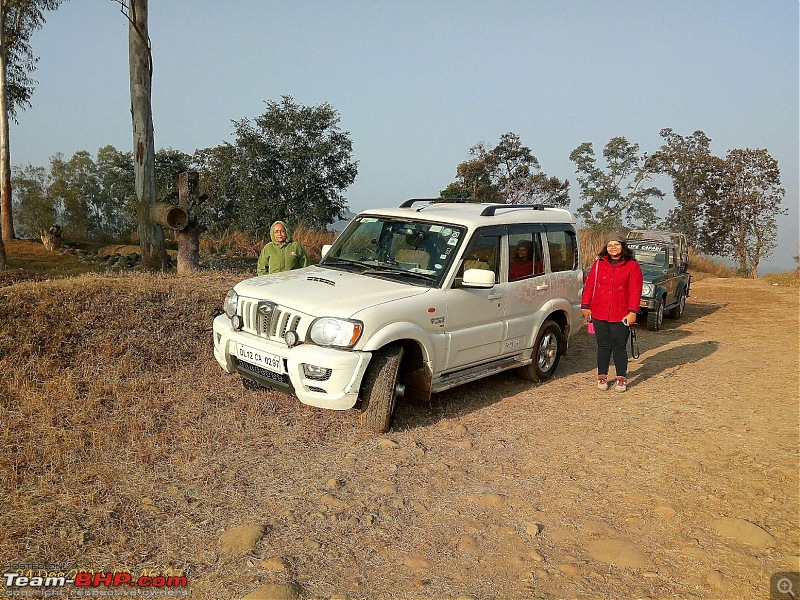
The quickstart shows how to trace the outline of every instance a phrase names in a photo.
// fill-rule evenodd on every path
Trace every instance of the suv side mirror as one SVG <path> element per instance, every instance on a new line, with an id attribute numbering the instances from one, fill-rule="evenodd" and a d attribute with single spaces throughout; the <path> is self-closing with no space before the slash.
<path id="1" fill-rule="evenodd" d="M 488 289 L 494 287 L 495 283 L 495 274 L 493 270 L 479 269 L 468 269 L 463 273 L 462 287 Z"/>
<path id="2" fill-rule="evenodd" d="M 327 254 L 332 246 L 331 244 L 326 244 L 322 246 L 321 251 L 321 257 L 324 258 Z"/>

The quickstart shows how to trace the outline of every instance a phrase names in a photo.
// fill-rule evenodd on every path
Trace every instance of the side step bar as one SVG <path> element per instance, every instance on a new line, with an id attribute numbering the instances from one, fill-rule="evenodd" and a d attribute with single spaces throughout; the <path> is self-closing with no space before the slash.
<path id="1" fill-rule="evenodd" d="M 508 358 L 504 358 L 488 363 L 483 364 L 442 375 L 432 381 L 431 390 L 435 394 L 449 389 L 487 376 L 493 374 L 527 365 L 533 362 L 531 358 L 523 359 L 518 356 Z"/>

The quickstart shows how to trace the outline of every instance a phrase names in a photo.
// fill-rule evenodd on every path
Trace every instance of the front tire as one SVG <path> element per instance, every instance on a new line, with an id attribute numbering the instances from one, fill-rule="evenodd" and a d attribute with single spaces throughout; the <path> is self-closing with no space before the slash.
<path id="1" fill-rule="evenodd" d="M 362 426 L 371 431 L 381 433 L 389 432 L 391 427 L 396 399 L 401 394 L 403 388 L 400 382 L 400 368 L 404 351 L 403 346 L 392 344 L 377 351 L 373 354 L 364 377 L 362 388 L 362 398 L 360 420 Z"/>
<path id="2" fill-rule="evenodd" d="M 564 350 L 563 332 L 557 323 L 551 320 L 546 320 L 542 325 L 537 335 L 533 350 L 533 362 L 519 369 L 518 373 L 524 379 L 537 383 L 545 381 L 553 376 Z"/>
<path id="3" fill-rule="evenodd" d="M 655 308 L 647 312 L 647 330 L 656 331 L 660 330 L 663 322 L 664 314 L 664 308 L 663 299 L 659 299 Z"/>

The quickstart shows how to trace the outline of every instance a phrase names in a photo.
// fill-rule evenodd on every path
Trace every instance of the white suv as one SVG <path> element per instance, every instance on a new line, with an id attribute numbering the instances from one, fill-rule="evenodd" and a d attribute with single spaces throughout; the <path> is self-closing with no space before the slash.
<path id="1" fill-rule="evenodd" d="M 365 211 L 356 216 L 331 247 L 324 247 L 321 264 L 303 269 L 251 278 L 237 284 L 226 296 L 223 313 L 213 321 L 214 356 L 225 371 L 240 374 L 248 387 L 265 386 L 296 395 L 302 403 L 329 409 L 349 409 L 360 403 L 362 423 L 369 429 L 382 432 L 390 429 L 396 400 L 403 397 L 429 399 L 431 394 L 512 368 L 525 378 L 538 383 L 552 376 L 581 317 L 580 304 L 583 280 L 575 222 L 569 211 L 536 205 L 470 204 L 425 200 L 408 200 L 398 208 Z"/>

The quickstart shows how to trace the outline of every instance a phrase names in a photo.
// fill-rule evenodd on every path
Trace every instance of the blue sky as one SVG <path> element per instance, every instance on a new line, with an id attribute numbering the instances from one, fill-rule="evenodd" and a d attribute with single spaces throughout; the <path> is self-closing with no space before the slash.
<path id="1" fill-rule="evenodd" d="M 648 153 L 661 146 L 660 130 L 668 126 L 683 136 L 702 129 L 712 140 L 712 151 L 722 157 L 731 148 L 766 148 L 780 164 L 789 215 L 780 219 L 779 248 L 761 270 L 789 270 L 798 251 L 799 23 L 797 0 L 608 0 L 389 1 L 151 0 L 149 22 L 154 61 L 153 104 L 156 146 L 188 152 L 233 140 L 231 121 L 262 114 L 265 101 L 288 95 L 306 106 L 328 102 L 341 114 L 341 128 L 351 133 L 360 175 L 346 194 L 351 210 L 399 204 L 404 198 L 434 196 L 454 179 L 455 169 L 477 142 L 495 145 L 502 133 L 516 132 L 538 158 L 545 173 L 572 181 L 572 210 L 580 204 L 574 165 L 567 157 L 581 142 L 593 142 L 597 153 L 613 136 L 624 136 Z M 127 22 L 113 0 L 69 0 L 31 40 L 39 61 L 33 105 L 11 129 L 11 163 L 45 165 L 55 152 L 96 151 L 106 143 L 127 151 L 132 145 L 128 73 Z M 668 200 L 658 203 L 662 216 L 671 205 Z M 668 193 L 669 179 L 656 183 Z"/>

